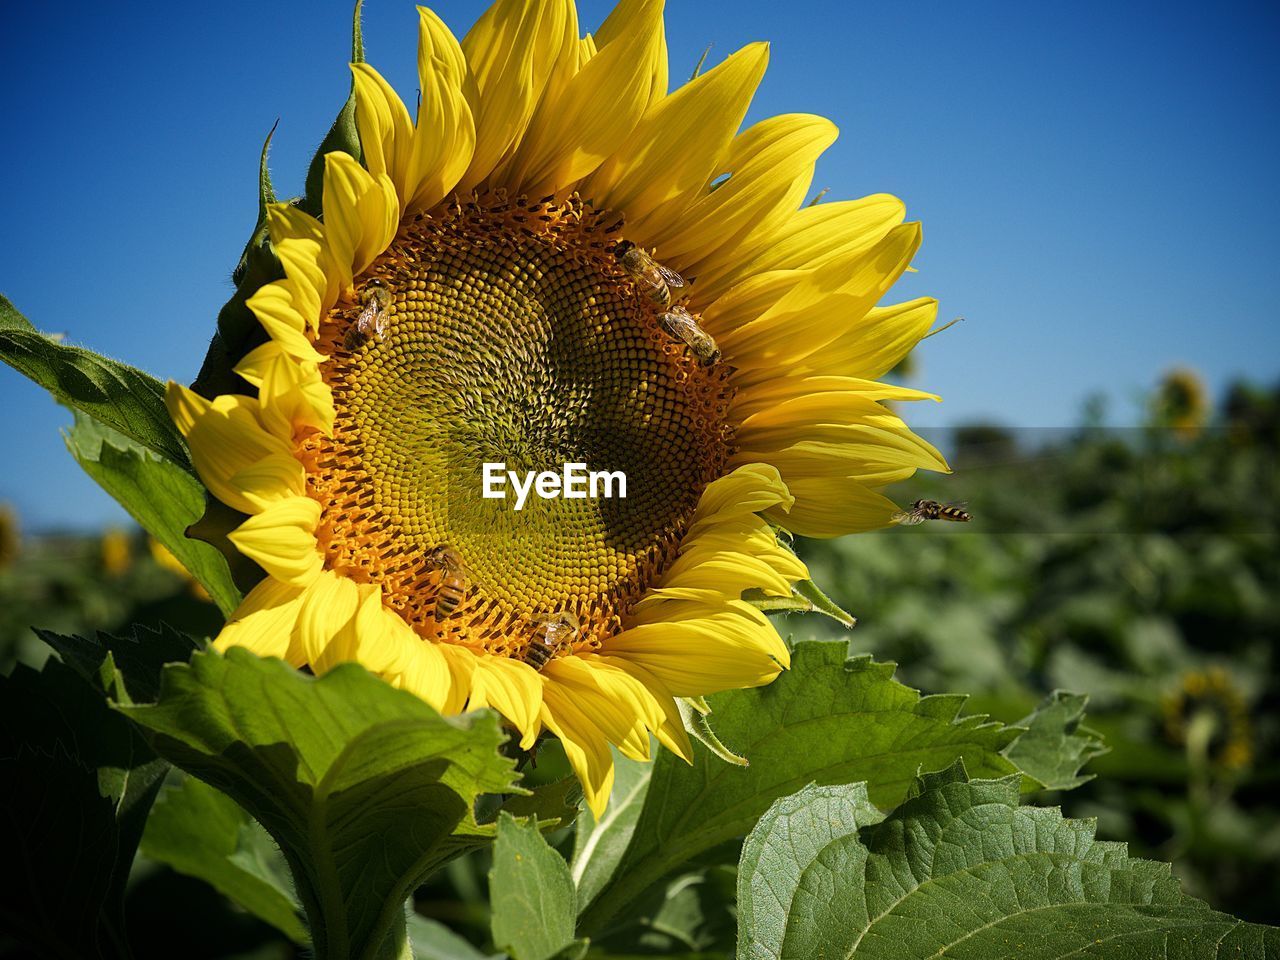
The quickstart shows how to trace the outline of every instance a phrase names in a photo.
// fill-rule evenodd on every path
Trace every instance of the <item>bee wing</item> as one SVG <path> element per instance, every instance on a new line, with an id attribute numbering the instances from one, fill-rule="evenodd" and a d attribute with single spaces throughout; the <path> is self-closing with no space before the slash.
<path id="1" fill-rule="evenodd" d="M 664 283 L 673 290 L 684 288 L 687 284 L 683 277 L 674 271 L 660 264 L 655 263 L 656 270 Z"/>
<path id="2" fill-rule="evenodd" d="M 355 322 L 356 328 L 364 335 L 369 335 L 371 327 L 375 324 L 378 318 L 378 311 L 375 301 L 372 300 L 363 306 Z"/>
<path id="3" fill-rule="evenodd" d="M 924 522 L 925 518 L 919 511 L 913 510 L 896 512 L 891 518 L 892 521 L 901 525 L 916 525 Z"/>
<path id="4" fill-rule="evenodd" d="M 700 329 L 694 317 L 681 307 L 674 307 L 661 315 L 660 320 L 669 331 L 687 339 L 687 334 L 695 334 Z"/>

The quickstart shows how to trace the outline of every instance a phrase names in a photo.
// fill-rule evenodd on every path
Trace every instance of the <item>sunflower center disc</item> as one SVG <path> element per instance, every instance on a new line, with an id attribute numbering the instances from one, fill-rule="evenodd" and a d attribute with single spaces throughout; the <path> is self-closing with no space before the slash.
<path id="1" fill-rule="evenodd" d="M 702 489 L 724 471 L 730 438 L 724 425 L 730 391 L 724 366 L 706 367 L 661 328 L 659 307 L 638 290 L 610 253 L 618 225 L 575 198 L 564 204 L 509 202 L 500 194 L 442 205 L 403 222 L 393 243 L 354 284 L 359 295 L 376 278 L 391 295 L 382 336 L 355 330 L 362 303 L 339 302 L 321 326 L 318 348 L 331 359 L 321 367 L 337 410 L 334 438 L 311 436 L 302 447 L 311 493 L 322 505 L 320 540 L 329 570 L 382 587 L 384 602 L 425 638 L 469 645 L 502 655 L 519 656 L 543 617 L 572 611 L 583 625 L 575 648 L 590 648 L 621 628 L 621 618 L 672 560 Z M 519 512 L 509 482 L 505 499 L 484 499 L 482 468 L 500 461 L 523 478 L 528 471 L 561 473 L 566 462 L 626 474 L 626 498 L 544 499 L 532 492 Z M 456 609 L 437 620 L 437 601 L 447 576 L 432 555 L 441 545 L 451 548 L 465 564 L 464 593 Z"/>

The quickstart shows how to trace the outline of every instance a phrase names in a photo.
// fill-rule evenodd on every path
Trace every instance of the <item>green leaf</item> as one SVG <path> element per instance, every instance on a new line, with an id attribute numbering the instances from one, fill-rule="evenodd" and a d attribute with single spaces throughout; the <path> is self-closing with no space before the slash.
<path id="1" fill-rule="evenodd" d="M 81 959 L 89 957 L 127 958 L 129 954 L 123 923 L 123 891 L 146 817 L 168 765 L 154 755 L 134 728 L 107 706 L 103 691 L 51 657 L 41 672 L 19 664 L 10 676 L 0 676 L 0 821 L 6 825 L 0 836 L 0 928 L 33 948 L 38 956 Z"/>
<path id="2" fill-rule="evenodd" d="M 579 957 L 586 953 L 586 941 L 575 941 L 576 894 L 569 869 L 563 858 L 547 844 L 536 824 L 521 822 L 504 812 L 499 818 L 490 876 L 491 932 L 495 945 L 510 954 L 513 960 L 545 960 L 562 955 Z"/>
<path id="3" fill-rule="evenodd" d="M 469 942 L 440 923 L 417 914 L 408 916 L 407 925 L 414 960 L 497 960 L 499 955 L 486 955 Z"/>
<path id="4" fill-rule="evenodd" d="M 499 809 L 517 818 L 534 818 L 542 831 L 571 825 L 579 814 L 579 806 L 583 796 L 580 781 L 575 777 L 569 777 L 553 782 L 533 787 L 528 794 L 508 797 Z"/>
<path id="5" fill-rule="evenodd" d="M 695 741 L 692 767 L 663 750 L 651 764 L 648 786 L 621 780 L 615 785 L 613 802 L 623 800 L 619 826 L 630 838 L 596 839 L 590 855 L 575 859 L 583 930 L 594 933 L 641 891 L 702 852 L 746 834 L 773 801 L 809 783 L 867 782 L 870 801 L 887 809 L 901 801 L 918 771 L 943 769 L 960 757 L 984 775 L 1004 775 L 1016 769 L 1000 752 L 1021 731 L 975 717 L 956 718 L 964 698 L 955 696 L 923 696 L 893 679 L 894 665 L 873 662 L 866 656 L 847 661 L 844 641 L 797 644 L 791 669 L 765 688 L 724 692 L 710 697 L 717 734 L 751 766 L 728 766 Z M 636 803 L 643 804 L 637 820 L 631 820 Z"/>
<path id="6" fill-rule="evenodd" d="M 232 612 L 240 602 L 240 594 L 232 580 L 227 561 L 214 547 L 186 536 L 186 529 L 201 518 L 205 508 L 206 494 L 204 487 L 190 473 L 167 460 L 160 459 L 118 432 L 77 411 L 74 426 L 63 434 L 68 450 L 88 475 L 122 505 L 144 529 L 171 552 L 207 591 L 224 614 Z"/>
<path id="7" fill-rule="evenodd" d="M 747 840 L 739 880 L 740 896 L 751 898 L 751 908 L 740 912 L 738 960 L 829 957 L 855 958 L 952 957 L 999 960 L 1014 956 L 1051 960 L 1080 957 L 1185 959 L 1274 956 L 1280 949 L 1280 930 L 1240 922 L 1182 893 L 1167 865 L 1129 858 L 1124 844 L 1096 842 L 1093 821 L 1064 820 L 1057 809 L 1018 806 L 1018 777 L 970 782 L 959 762 L 946 772 L 922 777 L 917 794 L 879 823 L 879 812 L 812 793 L 778 801 Z"/>
<path id="8" fill-rule="evenodd" d="M 788 597 L 771 596 L 755 589 L 744 592 L 742 599 L 766 613 L 819 613 L 836 621 L 846 628 L 851 628 L 857 624 L 857 619 L 840 607 L 812 581 L 799 581 L 793 585 L 793 594 Z"/>
<path id="9" fill-rule="evenodd" d="M 1108 751 L 1099 735 L 1080 726 L 1088 700 L 1087 696 L 1054 691 L 1032 713 L 1016 725 L 1027 728 L 1003 753 L 1028 777 L 1023 784 L 1024 789 L 1070 790 L 1093 779 L 1093 775 L 1080 775 L 1079 771 L 1089 760 Z"/>
<path id="10" fill-rule="evenodd" d="M 411 891 L 440 864 L 478 841 L 471 811 L 479 794 L 516 792 L 512 762 L 497 753 L 505 738 L 496 715 L 484 711 L 446 719 L 413 695 L 392 688 L 356 664 L 343 664 L 318 679 L 301 673 L 276 660 L 259 658 L 245 649 L 198 653 L 189 664 L 167 666 L 157 703 L 118 708 L 147 732 L 156 750 L 182 768 L 229 795 L 265 827 L 285 855 L 308 918 L 317 958 L 370 958 L 403 931 L 403 906 Z"/>
<path id="11" fill-rule="evenodd" d="M 692 951 L 722 957 L 732 954 L 736 938 L 736 866 L 720 865 L 673 876 L 668 882 L 654 886 L 646 895 L 628 905 L 628 922 L 614 930 L 606 941 L 594 941 L 592 955 L 601 947 L 609 957 L 636 952 L 687 955 Z"/>
<path id="12" fill-rule="evenodd" d="M 583 809 L 577 818 L 571 874 L 578 892 L 579 903 L 584 903 L 605 888 L 612 874 L 627 852 L 642 811 L 655 764 L 666 762 L 660 753 L 653 762 L 642 762 L 629 759 L 613 750 L 615 778 L 609 802 L 602 818 L 598 822 L 589 810 Z"/>
<path id="13" fill-rule="evenodd" d="M 865 782 L 849 785 L 808 785 L 796 793 L 773 802 L 743 844 L 738 875 L 739 957 L 777 957 L 803 872 L 825 848 L 840 838 L 855 835 L 861 827 L 881 821 L 884 815 L 868 799 Z"/>
<path id="14" fill-rule="evenodd" d="M 121 636 L 99 633 L 92 639 L 63 635 L 33 627 L 34 632 L 60 655 L 66 664 L 117 703 L 153 702 L 159 694 L 163 667 L 168 663 L 187 662 L 200 645 L 193 639 L 163 624 L 157 630 L 134 624 L 129 633 Z"/>
<path id="15" fill-rule="evenodd" d="M 164 790 L 154 805 L 140 846 L 146 857 L 168 864 L 181 873 L 203 880 L 253 914 L 282 932 L 295 943 L 305 944 L 308 938 L 289 879 L 287 863 L 263 828 L 228 796 L 189 776 L 179 786 Z"/>
<path id="16" fill-rule="evenodd" d="M 82 348 L 56 342 L 37 331 L 16 309 L 7 298 L 0 296 L 0 358 L 50 392 L 59 402 L 85 413 L 188 472 L 193 472 L 183 439 L 170 419 L 164 404 L 164 385 L 158 380 L 135 368 Z"/>

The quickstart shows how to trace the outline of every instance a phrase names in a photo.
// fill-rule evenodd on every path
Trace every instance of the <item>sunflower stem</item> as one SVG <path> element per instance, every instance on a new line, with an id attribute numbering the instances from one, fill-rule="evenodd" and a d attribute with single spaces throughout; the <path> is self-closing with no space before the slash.
<path id="1" fill-rule="evenodd" d="M 413 960 L 413 951 L 408 933 L 404 910 L 396 914 L 395 920 L 376 950 L 366 950 L 363 955 L 370 960 Z"/>

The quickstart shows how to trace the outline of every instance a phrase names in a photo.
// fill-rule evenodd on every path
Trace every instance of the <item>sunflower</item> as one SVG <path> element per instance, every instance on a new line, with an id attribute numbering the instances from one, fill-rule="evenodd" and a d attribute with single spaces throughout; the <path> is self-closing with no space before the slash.
<path id="1" fill-rule="evenodd" d="M 248 302 L 269 337 L 234 368 L 257 394 L 205 397 L 171 383 L 167 402 L 201 476 L 216 498 L 249 516 L 229 539 L 266 572 L 216 640 L 320 671 L 354 660 L 447 713 L 491 706 L 515 728 L 526 749 L 546 730 L 561 740 L 594 812 L 602 812 L 614 777 L 610 748 L 647 760 L 652 736 L 682 757 L 692 753 L 674 700 L 771 682 L 790 659 L 771 622 L 741 597 L 747 589 L 787 597 L 807 570 L 778 540 L 773 525 L 823 538 L 888 525 L 898 508 L 878 490 L 920 468 L 946 469 L 943 459 L 879 402 L 931 396 L 873 380 L 900 361 L 934 322 L 934 300 L 876 307 L 919 247 L 920 230 L 889 195 L 803 207 L 817 157 L 837 136 L 832 123 L 815 115 L 780 115 L 738 132 L 769 55 L 766 44 L 753 44 L 669 94 L 661 1 L 623 0 L 593 36 L 580 37 L 572 0 L 498 0 L 460 43 L 433 12 L 420 8 L 418 118 L 372 66 L 352 64 L 361 163 L 341 151 L 324 156 L 323 213 L 318 219 L 287 203 L 269 207 L 266 226 L 286 276 L 259 289 Z M 626 474 L 627 498 L 531 499 L 522 510 L 480 494 L 482 464 L 499 462 L 524 472 L 573 463 Z M 686 278 L 684 316 L 718 343 L 718 362 L 672 335 L 666 306 L 620 260 L 627 241 Z"/>

